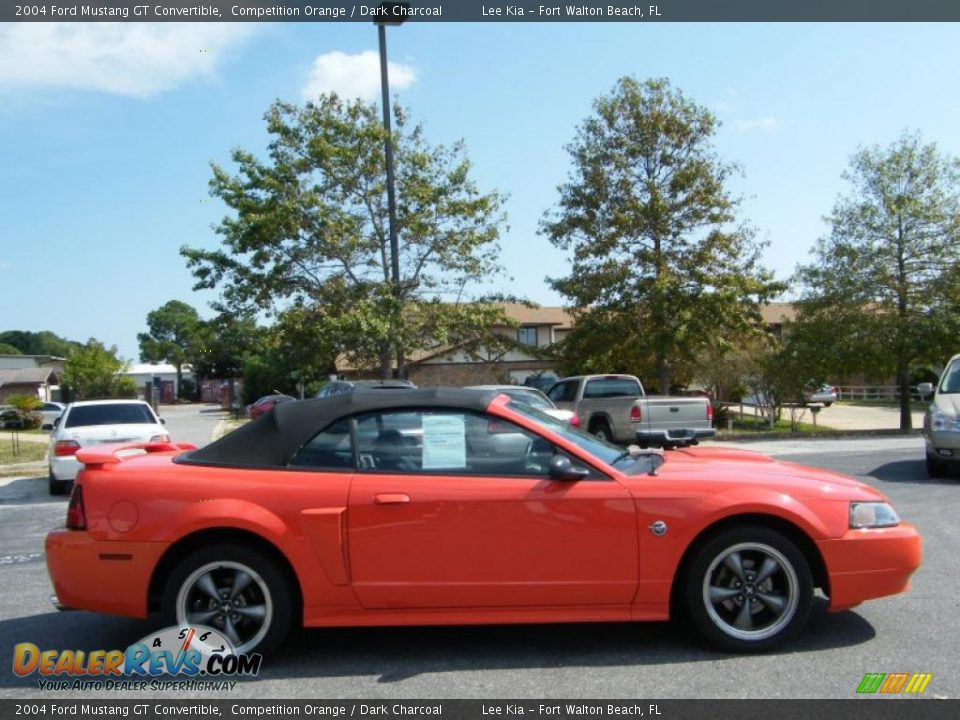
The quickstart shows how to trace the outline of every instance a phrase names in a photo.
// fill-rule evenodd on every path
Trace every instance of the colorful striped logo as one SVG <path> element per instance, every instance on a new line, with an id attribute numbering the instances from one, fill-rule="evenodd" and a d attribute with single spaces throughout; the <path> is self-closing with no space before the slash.
<path id="1" fill-rule="evenodd" d="M 930 673 L 911 673 L 902 672 L 898 673 L 866 673 L 855 691 L 859 694 L 883 693 L 887 694 L 906 693 L 916 694 L 923 693 L 934 675 Z"/>

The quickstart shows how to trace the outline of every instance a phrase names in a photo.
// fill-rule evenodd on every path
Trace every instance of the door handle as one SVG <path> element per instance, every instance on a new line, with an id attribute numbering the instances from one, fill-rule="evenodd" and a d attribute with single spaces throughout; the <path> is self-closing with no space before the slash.
<path id="1" fill-rule="evenodd" d="M 402 504 L 409 503 L 410 499 L 409 495 L 402 493 L 382 493 L 374 495 L 374 502 L 379 505 L 396 504 Z"/>

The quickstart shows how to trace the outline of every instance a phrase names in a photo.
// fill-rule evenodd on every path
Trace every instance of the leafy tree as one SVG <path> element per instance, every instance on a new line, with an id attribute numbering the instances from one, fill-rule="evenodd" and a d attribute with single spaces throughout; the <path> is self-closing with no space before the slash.
<path id="1" fill-rule="evenodd" d="M 133 379 L 122 374 L 128 365 L 118 358 L 116 346 L 106 348 L 102 342 L 92 338 L 85 345 L 71 350 L 66 359 L 64 372 L 61 379 L 63 385 L 71 396 L 78 400 L 96 398 L 125 397 L 135 397 L 136 389 Z"/>
<path id="2" fill-rule="evenodd" d="M 5 402 L 13 407 L 16 418 L 21 423 L 19 427 L 23 429 L 32 429 L 40 426 L 41 422 L 41 416 L 34 411 L 42 405 L 39 399 L 35 396 L 24 394 L 16 394 L 8 397 Z"/>
<path id="3" fill-rule="evenodd" d="M 798 325 L 802 332 L 823 337 L 823 347 L 836 366 L 859 370 L 876 377 L 895 374 L 900 391 L 900 426 L 904 431 L 912 428 L 910 401 L 910 369 L 913 364 L 936 363 L 954 352 L 960 316 L 960 160 L 941 154 L 934 144 L 925 144 L 918 134 L 905 133 L 890 146 L 863 148 L 855 153 L 843 178 L 850 183 L 849 193 L 839 197 L 829 218 L 830 234 L 817 242 L 811 263 L 798 269 L 798 277 L 805 287 Z"/>
<path id="4" fill-rule="evenodd" d="M 166 362 L 175 366 L 178 390 L 182 385 L 182 373 L 183 365 L 189 362 L 196 353 L 201 339 L 201 327 L 199 315 L 193 307 L 181 301 L 171 300 L 159 308 L 148 313 L 147 322 L 149 332 L 138 334 L 142 360 L 149 362 Z"/>
<path id="5" fill-rule="evenodd" d="M 760 264 L 760 248 L 749 228 L 733 226 L 739 201 L 724 188 L 735 168 L 718 160 L 710 143 L 719 122 L 708 110 L 693 103 L 665 79 L 641 81 L 626 76 L 618 81 L 610 94 L 596 99 L 593 114 L 579 126 L 575 140 L 567 147 L 574 165 L 567 182 L 560 186 L 559 206 L 545 216 L 540 229 L 554 245 L 573 254 L 570 274 L 550 281 L 579 310 L 588 309 L 611 323 L 609 352 L 616 356 L 622 347 L 635 363 L 653 367 L 662 392 L 668 392 L 674 375 L 694 362 L 703 349 L 759 326 L 759 303 L 784 290 Z"/>
<path id="6" fill-rule="evenodd" d="M 80 343 L 63 338 L 50 331 L 33 332 L 29 331 L 12 330 L 0 333 L 0 343 L 12 346 L 19 350 L 21 354 L 32 355 L 48 355 L 65 358 L 71 349 L 80 347 Z"/>
<path id="7" fill-rule="evenodd" d="M 16 347 L 12 345 L 6 343 L 0 342 L 0 355 L 22 355 L 23 353 Z"/>
<path id="8" fill-rule="evenodd" d="M 444 343 L 455 321 L 482 322 L 486 316 L 472 302 L 446 303 L 437 300 L 462 300 L 471 286 L 497 272 L 502 199 L 498 192 L 481 193 L 473 182 L 463 145 L 429 146 L 419 125 L 411 125 L 404 109 L 395 105 L 393 143 L 396 170 L 400 279 L 399 288 L 392 283 L 383 149 L 385 134 L 376 104 L 324 95 L 302 107 L 278 102 L 265 114 L 270 140 L 266 161 L 238 148 L 231 156 L 239 169 L 237 176 L 214 164 L 211 193 L 225 202 L 235 213 L 223 219 L 217 229 L 224 242 L 220 250 L 181 248 L 200 288 L 221 288 L 224 308 L 278 311 L 290 306 L 324 309 L 315 319 L 324 324 L 323 335 L 336 338 L 364 363 L 378 366 L 382 377 L 388 377 L 395 357 L 399 376 L 405 375 L 405 358 L 430 335 L 430 341 Z"/>
<path id="9" fill-rule="evenodd" d="M 245 359 L 249 356 L 263 350 L 266 346 L 267 331 L 257 325 L 255 318 L 251 315 L 242 315 L 225 312 L 207 321 L 201 321 L 198 342 L 191 360 L 193 364 L 195 376 L 205 378 L 232 378 L 242 375 Z"/>

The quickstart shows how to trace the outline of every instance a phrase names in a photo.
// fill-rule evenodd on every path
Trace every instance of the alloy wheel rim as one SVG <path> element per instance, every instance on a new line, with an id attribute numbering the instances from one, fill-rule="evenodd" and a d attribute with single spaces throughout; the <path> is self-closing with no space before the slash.
<path id="1" fill-rule="evenodd" d="M 178 624 L 193 626 L 199 625 L 213 628 L 229 639 L 238 654 L 248 652 L 259 644 L 268 632 L 272 620 L 273 608 L 271 594 L 263 578 L 249 566 L 234 561 L 216 561 L 204 565 L 193 571 L 181 585 L 176 602 L 176 615 Z"/>
<path id="2" fill-rule="evenodd" d="M 702 591 L 704 606 L 709 617 L 720 630 L 731 637 L 748 641 L 760 641 L 775 635 L 788 625 L 796 613 L 799 600 L 799 582 L 794 567 L 780 551 L 764 543 L 741 543 L 725 549 L 714 558 L 704 576 Z"/>

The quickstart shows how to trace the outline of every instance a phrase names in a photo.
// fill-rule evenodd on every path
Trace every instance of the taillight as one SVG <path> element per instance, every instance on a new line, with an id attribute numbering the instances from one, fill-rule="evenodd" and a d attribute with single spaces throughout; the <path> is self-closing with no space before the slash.
<path id="1" fill-rule="evenodd" d="M 151 437 L 149 443 L 166 443 L 170 442 L 170 438 L 169 434 L 160 434 Z"/>
<path id="2" fill-rule="evenodd" d="M 579 428 L 581 425 L 579 417 L 576 413 L 569 419 L 569 424 L 574 427 Z"/>
<path id="3" fill-rule="evenodd" d="M 67 511 L 66 528 L 73 530 L 86 530 L 86 520 L 83 499 L 82 487 L 76 484 L 72 491 Z"/>
<path id="4" fill-rule="evenodd" d="M 631 422 L 642 422 L 642 411 L 640 405 L 632 405 L 629 418 Z"/>
<path id="5" fill-rule="evenodd" d="M 706 410 L 707 416 L 708 421 L 712 423 L 713 417 L 713 412 L 712 403 L 708 401 Z"/>
<path id="6" fill-rule="evenodd" d="M 61 440 L 56 443 L 54 447 L 54 454 L 57 456 L 74 456 L 81 446 L 76 441 L 68 440 Z"/>

